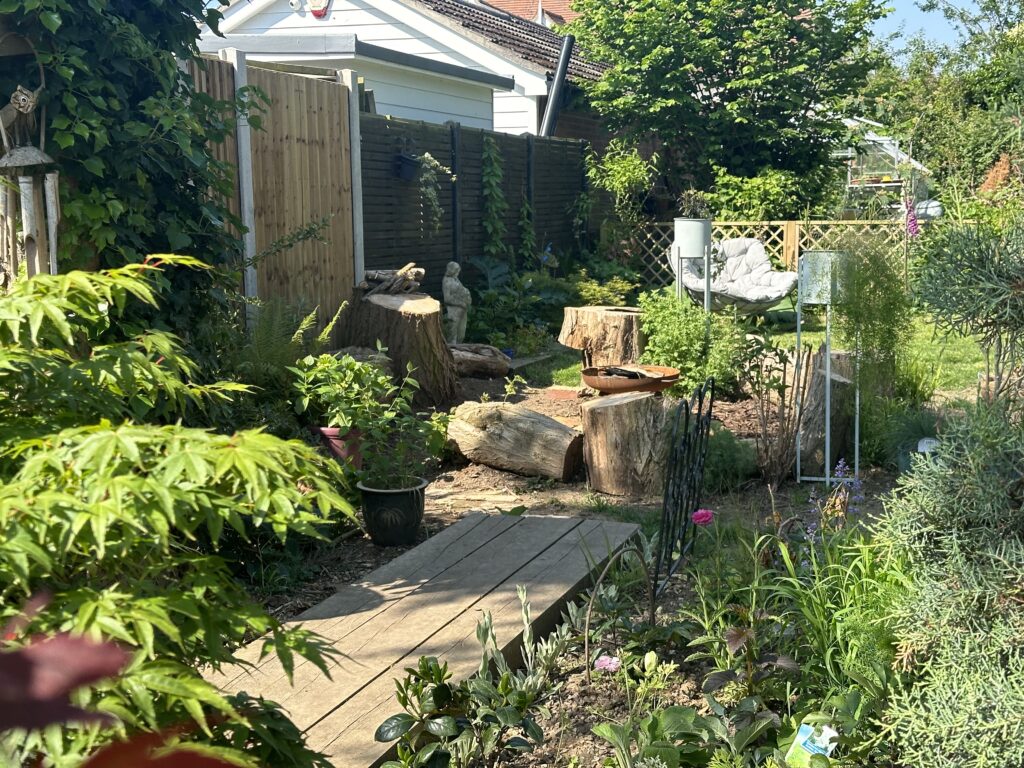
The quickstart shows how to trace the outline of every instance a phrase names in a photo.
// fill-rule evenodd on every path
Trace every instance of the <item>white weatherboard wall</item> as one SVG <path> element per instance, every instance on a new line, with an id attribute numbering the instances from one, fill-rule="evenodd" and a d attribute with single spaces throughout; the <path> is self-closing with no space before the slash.
<path id="1" fill-rule="evenodd" d="M 362 42 L 429 59 L 515 79 L 515 93 L 494 92 L 492 126 L 479 122 L 480 103 L 472 106 L 466 101 L 480 101 L 480 87 L 474 86 L 453 90 L 451 84 L 441 89 L 438 84 L 396 82 L 393 75 L 372 71 L 363 60 L 351 64 L 317 61 L 312 57 L 276 55 L 262 57 L 253 52 L 251 58 L 285 62 L 301 62 L 324 66 L 352 66 L 367 78 L 368 86 L 374 89 L 378 113 L 416 118 L 435 122 L 457 120 L 466 124 L 515 134 L 538 132 L 538 100 L 548 92 L 544 76 L 460 34 L 457 27 L 439 23 L 436 19 L 395 0 L 332 0 L 324 19 L 315 19 L 304 6 L 298 11 L 292 9 L 287 0 L 251 0 L 235 5 L 227 11 L 220 27 L 230 40 L 232 34 L 261 35 L 293 35 L 354 34 Z M 407 112 L 398 108 L 403 101 L 408 101 Z M 437 114 L 450 109 L 454 111 L 443 118 Z M 403 92 L 404 87 L 420 93 Z"/>
<path id="2" fill-rule="evenodd" d="M 454 121 L 470 127 L 493 129 L 492 89 L 487 86 L 435 75 L 361 57 L 347 60 L 345 65 L 355 69 L 364 80 L 365 88 L 373 90 L 377 113 L 408 119 L 437 123 Z M 328 68 L 339 68 L 339 61 L 313 60 L 310 65 Z"/>

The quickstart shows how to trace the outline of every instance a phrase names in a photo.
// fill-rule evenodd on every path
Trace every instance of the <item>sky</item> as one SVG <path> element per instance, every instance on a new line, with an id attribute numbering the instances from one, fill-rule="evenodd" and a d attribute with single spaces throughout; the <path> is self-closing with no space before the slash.
<path id="1" fill-rule="evenodd" d="M 925 13 L 918 8 L 915 0 L 890 0 L 889 4 L 894 10 L 890 15 L 876 24 L 876 32 L 882 36 L 902 31 L 904 37 L 911 37 L 922 31 L 928 39 L 938 43 L 951 43 L 956 41 L 956 31 L 940 12 Z"/>

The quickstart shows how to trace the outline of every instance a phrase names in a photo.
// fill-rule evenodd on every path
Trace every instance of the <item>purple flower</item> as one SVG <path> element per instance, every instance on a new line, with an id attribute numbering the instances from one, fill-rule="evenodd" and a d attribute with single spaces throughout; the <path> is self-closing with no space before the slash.
<path id="1" fill-rule="evenodd" d="M 692 515 L 691 520 L 695 525 L 704 527 L 712 524 L 714 520 L 714 513 L 712 509 L 702 508 L 695 511 Z"/>
<path id="2" fill-rule="evenodd" d="M 594 664 L 595 671 L 600 671 L 614 673 L 618 671 L 621 667 L 621 661 L 618 656 L 601 655 L 596 660 Z"/>

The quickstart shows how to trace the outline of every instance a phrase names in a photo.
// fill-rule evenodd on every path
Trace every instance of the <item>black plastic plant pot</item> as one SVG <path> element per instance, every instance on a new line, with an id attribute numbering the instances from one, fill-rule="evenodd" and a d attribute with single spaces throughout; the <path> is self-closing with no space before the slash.
<path id="1" fill-rule="evenodd" d="M 420 159 L 415 155 L 404 153 L 397 155 L 396 166 L 396 175 L 403 181 L 411 181 L 415 179 L 420 165 Z"/>
<path id="2" fill-rule="evenodd" d="M 424 512 L 425 500 L 425 491 L 428 481 L 417 478 L 420 482 L 416 487 L 393 490 L 374 489 L 360 482 L 356 484 L 362 494 L 362 508 L 365 525 L 372 541 L 379 546 L 392 546 L 409 545 L 415 543 Z"/>

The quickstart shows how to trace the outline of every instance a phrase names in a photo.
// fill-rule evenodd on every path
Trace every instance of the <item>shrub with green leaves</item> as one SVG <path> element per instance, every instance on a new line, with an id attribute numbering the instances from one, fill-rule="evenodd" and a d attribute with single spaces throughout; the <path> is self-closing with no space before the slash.
<path id="1" fill-rule="evenodd" d="M 1024 652 L 1019 639 L 1024 620 L 1024 490 L 1020 469 L 1024 462 L 1024 433 L 1019 414 L 1001 405 L 979 405 L 944 426 L 940 448 L 928 459 L 917 459 L 911 472 L 902 476 L 877 526 L 876 539 L 887 551 L 892 568 L 906 573 L 904 586 L 896 595 L 891 608 L 899 644 L 899 660 L 915 680 L 893 698 L 886 716 L 903 764 L 962 768 L 1007 768 L 1024 764 Z"/>
<path id="2" fill-rule="evenodd" d="M 745 348 L 745 334 L 735 314 L 714 314 L 711 318 L 710 335 L 707 331 L 706 316 L 703 310 L 686 297 L 678 299 L 670 287 L 662 290 L 640 294 L 639 305 L 642 311 L 641 326 L 647 340 L 642 362 L 673 367 L 680 369 L 680 382 L 671 389 L 677 395 L 688 396 L 709 377 L 715 377 L 717 392 L 725 394 L 735 393 L 738 388 Z"/>
<path id="3" fill-rule="evenodd" d="M 714 422 L 710 431 L 703 475 L 703 489 L 705 493 L 712 494 L 728 493 L 737 490 L 757 473 L 756 449 L 748 442 L 739 440 L 731 431 L 719 423 Z"/>
<path id="4" fill-rule="evenodd" d="M 265 527 L 283 541 L 290 535 L 318 536 L 322 525 L 353 512 L 340 494 L 345 482 L 338 467 L 301 443 L 283 441 L 257 430 L 225 435 L 182 426 L 182 415 L 232 397 L 241 384 L 192 384 L 195 367 L 172 334 L 142 330 L 124 342 L 104 343 L 103 336 L 136 304 L 156 306 L 168 287 L 163 264 L 199 268 L 199 263 L 180 257 L 154 257 L 143 263 L 95 273 L 74 272 L 19 281 L 0 301 L 0 504 L 0 625 L 15 615 L 31 596 L 48 592 L 50 599 L 12 642 L 25 644 L 30 636 L 68 631 L 117 641 L 133 654 L 123 676 L 76 693 L 76 703 L 114 716 L 117 726 L 52 727 L 40 732 L 11 731 L 0 742 L 0 763 L 25 765 L 44 755 L 47 766 L 73 766 L 99 745 L 130 732 L 185 727 L 182 738 L 245 765 L 290 766 L 320 764 L 291 723 L 270 703 L 223 695 L 198 672 L 233 662 L 235 649 L 252 636 L 265 635 L 264 653 L 275 653 L 289 671 L 297 654 L 322 665 L 323 646 L 308 632 L 284 628 L 245 593 L 217 548 L 229 531 L 244 538 Z"/>

